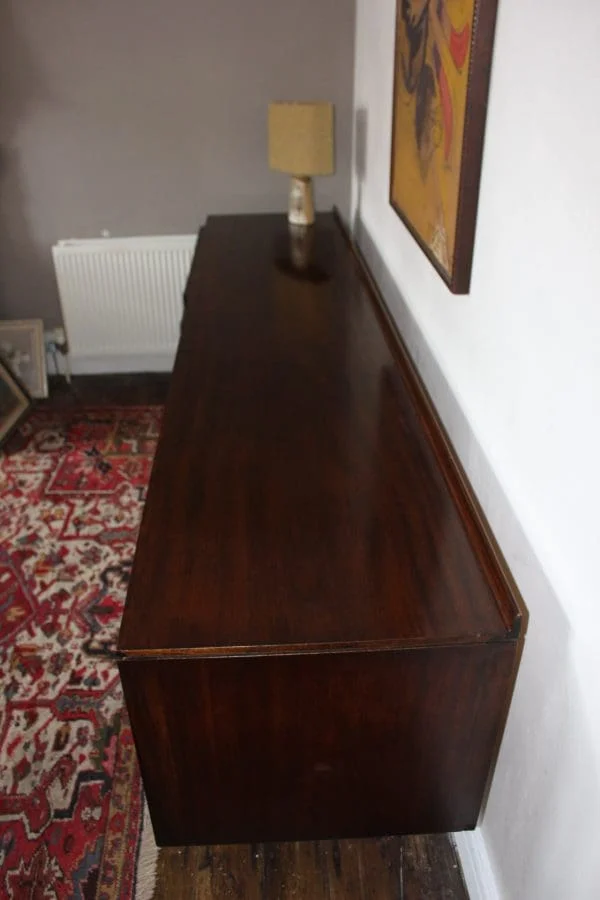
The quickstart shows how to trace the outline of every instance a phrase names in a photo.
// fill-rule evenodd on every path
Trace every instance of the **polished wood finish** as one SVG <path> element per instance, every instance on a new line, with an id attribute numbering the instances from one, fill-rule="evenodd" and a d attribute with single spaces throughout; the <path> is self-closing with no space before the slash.
<path id="1" fill-rule="evenodd" d="M 290 273 L 285 216 L 211 217 L 200 235 L 187 288 L 182 334 L 148 495 L 119 642 L 122 677 L 157 838 L 163 844 L 235 842 L 454 830 L 475 825 L 507 710 L 524 619 L 521 603 L 438 421 L 367 273 L 334 215 L 319 215 L 312 237 L 310 277 Z"/>
<path id="2" fill-rule="evenodd" d="M 200 238 L 191 277 L 183 329 L 143 521 L 120 642 L 127 654 L 177 653 L 256 652 L 256 647 L 295 651 L 301 644 L 326 648 L 403 647 L 431 642 L 482 641 L 517 633 L 520 613 L 493 565 L 474 552 L 465 518 L 444 478 L 392 348 L 381 327 L 371 294 L 357 276 L 355 260 L 332 216 L 319 219 L 315 250 L 330 278 L 318 284 L 288 278 L 274 263 L 287 236 L 285 219 L 275 216 L 211 218 Z"/>
<path id="3" fill-rule="evenodd" d="M 426 835 L 370 840 L 224 846 L 161 850 L 158 863 L 156 888 L 152 900 L 228 900 L 332 900 L 447 900 L 468 900 L 455 850 L 446 835 Z"/>
<path id="4" fill-rule="evenodd" d="M 121 665 L 121 675 L 135 734 L 157 842 L 161 845 L 175 844 L 243 842 L 250 836 L 269 841 L 458 830 L 475 826 L 504 707 L 504 686 L 512 675 L 513 649 L 508 641 L 487 644 L 397 652 L 277 655 L 253 657 L 125 660 Z M 188 739 L 182 738 L 182 722 L 192 731 Z"/>

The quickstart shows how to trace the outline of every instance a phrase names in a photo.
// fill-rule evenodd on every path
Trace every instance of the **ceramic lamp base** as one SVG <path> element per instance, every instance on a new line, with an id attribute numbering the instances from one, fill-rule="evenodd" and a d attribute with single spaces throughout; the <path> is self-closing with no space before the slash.
<path id="1" fill-rule="evenodd" d="M 288 220 L 291 225 L 302 226 L 308 226 L 314 224 L 315 218 L 312 185 L 312 180 L 308 177 L 297 177 L 293 176 L 291 179 L 289 203 L 289 209 Z"/>

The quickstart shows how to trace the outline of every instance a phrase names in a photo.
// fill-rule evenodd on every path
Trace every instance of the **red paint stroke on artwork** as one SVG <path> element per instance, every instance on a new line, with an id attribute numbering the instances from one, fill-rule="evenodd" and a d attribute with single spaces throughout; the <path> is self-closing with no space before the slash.
<path id="1" fill-rule="evenodd" d="M 470 41 L 470 27 L 467 23 L 460 32 L 451 27 L 449 39 L 449 49 L 454 63 L 459 71 L 462 69 L 465 63 L 467 57 Z"/>

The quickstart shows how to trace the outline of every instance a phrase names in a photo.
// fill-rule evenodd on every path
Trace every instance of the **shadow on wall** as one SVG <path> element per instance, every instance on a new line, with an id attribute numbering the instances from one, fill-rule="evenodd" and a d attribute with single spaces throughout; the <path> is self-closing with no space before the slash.
<path id="1" fill-rule="evenodd" d="M 20 35 L 13 10 L 13 4 L 6 0 L 0 4 L 0 318 L 25 318 L 39 315 L 40 308 L 48 310 L 46 325 L 60 324 L 58 296 L 49 297 L 40 303 L 40 292 L 53 283 L 52 264 L 49 251 L 37 244 L 29 223 L 27 211 L 28 198 L 19 139 L 21 130 L 38 107 L 47 102 L 48 95 L 44 87 L 44 80 L 26 43 Z"/>
<path id="2" fill-rule="evenodd" d="M 355 236 L 359 225 L 362 206 L 362 197 L 363 183 L 366 175 L 367 167 L 367 143 L 368 121 L 368 110 L 364 107 L 358 107 L 355 113 L 354 126 L 354 170 L 356 177 L 357 191 L 356 208 L 352 225 L 352 229 Z"/>
<path id="3" fill-rule="evenodd" d="M 561 900 L 566 897 L 589 898 L 597 896 L 600 867 L 597 853 L 600 801 L 600 778 L 594 752 L 594 740 L 577 675 L 576 657 L 580 650 L 562 608 L 548 584 L 546 596 L 531 597 L 532 620 L 505 736 L 481 827 L 504 896 L 530 898 L 534 900 Z M 537 573 L 539 587 L 544 583 L 543 573 Z"/>
<path id="4" fill-rule="evenodd" d="M 586 648 L 574 632 L 559 599 L 528 540 L 505 493 L 414 318 L 364 224 L 358 204 L 354 220 L 354 237 L 368 264 L 409 351 L 425 383 L 527 605 L 530 617 L 525 647 L 502 746 L 480 825 L 504 896 L 532 900 L 596 896 L 600 875 L 600 861 L 591 843 L 600 830 L 600 779 L 589 710 L 585 704 L 580 671 Z"/>

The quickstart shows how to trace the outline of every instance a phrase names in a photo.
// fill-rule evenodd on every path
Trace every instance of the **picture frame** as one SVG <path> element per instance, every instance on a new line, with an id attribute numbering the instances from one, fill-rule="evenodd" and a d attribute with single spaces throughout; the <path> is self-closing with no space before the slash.
<path id="1" fill-rule="evenodd" d="M 4 362 L 0 359 L 0 447 L 16 427 L 32 405 L 32 401 L 27 391 Z"/>
<path id="2" fill-rule="evenodd" d="M 395 64 L 390 192 L 391 205 L 453 293 L 466 295 L 470 288 L 486 116 L 498 0 L 396 0 Z"/>
<path id="3" fill-rule="evenodd" d="M 8 320 L 0 321 L 0 357 L 26 389 L 30 396 L 36 398 L 44 398 L 48 396 L 48 389 L 43 321 L 39 319 L 30 319 L 26 320 Z"/>

